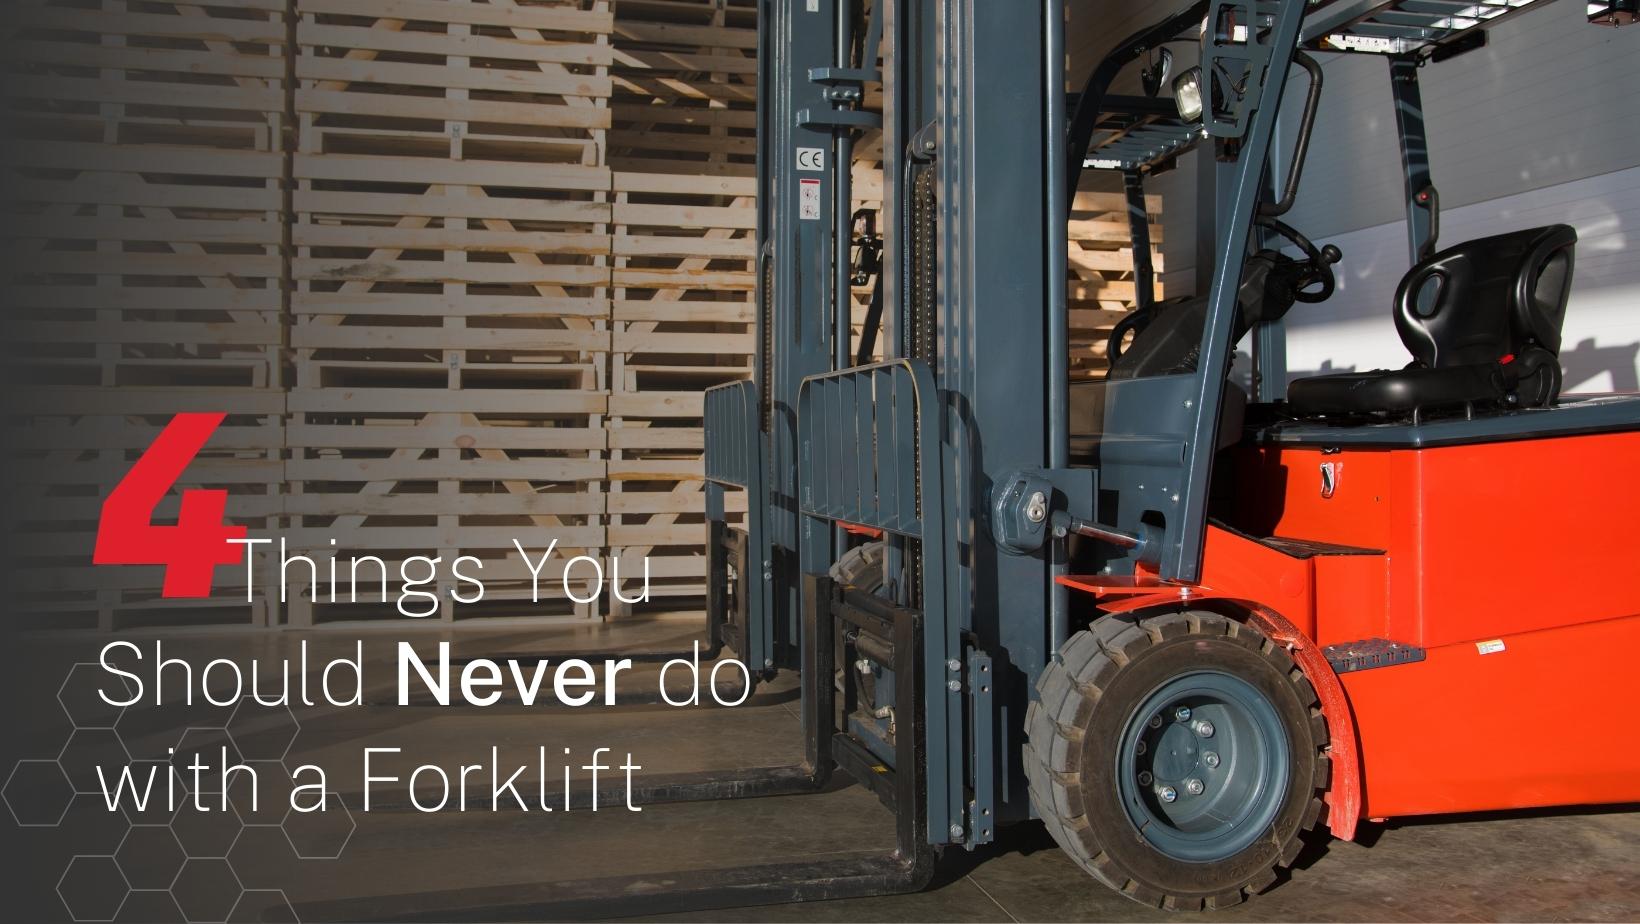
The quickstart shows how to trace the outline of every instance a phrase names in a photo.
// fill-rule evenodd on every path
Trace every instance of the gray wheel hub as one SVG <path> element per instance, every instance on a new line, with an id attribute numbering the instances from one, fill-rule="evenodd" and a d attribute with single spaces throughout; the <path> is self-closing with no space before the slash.
<path id="1" fill-rule="evenodd" d="M 1163 854 L 1188 862 L 1214 862 L 1234 856 L 1258 839 L 1278 814 L 1289 779 L 1290 747 L 1278 713 L 1265 696 L 1245 680 L 1221 671 L 1200 671 L 1176 676 L 1146 696 L 1126 721 L 1117 760 L 1116 780 L 1123 808 L 1141 835 Z"/>

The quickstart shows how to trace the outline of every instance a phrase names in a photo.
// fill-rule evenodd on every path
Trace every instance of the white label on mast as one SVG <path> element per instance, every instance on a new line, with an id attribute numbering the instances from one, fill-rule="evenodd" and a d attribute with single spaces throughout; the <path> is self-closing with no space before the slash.
<path id="1" fill-rule="evenodd" d="M 823 172 L 825 168 L 825 148 L 797 147 L 796 152 L 796 166 L 799 171 L 812 172 Z"/>
<path id="2" fill-rule="evenodd" d="M 801 220 L 819 220 L 821 211 L 821 179 L 800 179 L 800 195 L 799 199 Z"/>

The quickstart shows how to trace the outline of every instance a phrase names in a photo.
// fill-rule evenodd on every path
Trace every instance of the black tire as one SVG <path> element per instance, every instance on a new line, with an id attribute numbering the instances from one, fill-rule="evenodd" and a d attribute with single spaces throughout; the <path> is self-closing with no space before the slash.
<path id="1" fill-rule="evenodd" d="M 884 582 L 884 544 L 881 540 L 863 543 L 846 552 L 830 569 L 830 577 L 839 584 L 849 585 L 874 593 L 880 589 Z"/>
<path id="2" fill-rule="evenodd" d="M 829 570 L 829 575 L 837 584 L 850 586 L 876 594 L 885 584 L 884 556 L 885 544 L 881 540 L 863 543 L 847 551 Z M 859 677 L 861 695 L 869 702 L 874 695 L 875 680 L 866 674 Z M 835 672 L 838 693 L 842 693 L 850 671 L 840 665 Z"/>
<path id="3" fill-rule="evenodd" d="M 1211 612 L 1189 611 L 1133 619 L 1108 616 L 1072 636 L 1062 651 L 1062 663 L 1050 663 L 1037 684 L 1039 699 L 1028 707 L 1025 760 L 1032 803 L 1058 845 L 1093 877 L 1140 903 L 1175 910 L 1221 909 L 1271 885 L 1300 852 L 1303 837 L 1320 819 L 1328 776 L 1327 731 L 1314 690 L 1288 654 L 1256 629 Z M 1169 691 L 1198 692 L 1202 684 L 1215 684 L 1228 691 L 1225 704 L 1197 699 L 1200 715 L 1222 715 L 1223 730 L 1191 716 L 1189 706 L 1167 706 Z M 1193 797 L 1221 802 L 1214 810 L 1180 822 L 1166 813 L 1188 811 L 1185 794 L 1164 783 L 1164 774 L 1188 765 Z M 1156 772 L 1121 776 L 1134 768 L 1147 752 Z M 1156 724 L 1164 713 L 1178 717 L 1179 728 Z M 1223 818 L 1227 806 L 1244 806 L 1246 813 Z M 1246 707 L 1249 720 L 1237 721 L 1234 710 Z M 1208 748 L 1234 748 L 1224 758 Z M 1203 780 L 1209 772 L 1224 778 Z"/>

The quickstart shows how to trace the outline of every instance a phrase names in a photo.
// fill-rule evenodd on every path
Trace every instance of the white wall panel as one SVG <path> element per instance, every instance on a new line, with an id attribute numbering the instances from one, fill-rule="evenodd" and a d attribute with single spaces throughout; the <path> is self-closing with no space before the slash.
<path id="1" fill-rule="evenodd" d="M 1640 94 L 1634 91 L 1633 74 L 1640 57 L 1640 27 L 1613 29 L 1589 25 L 1582 3 L 1561 0 L 1521 14 L 1491 29 L 1488 47 L 1421 69 L 1420 80 L 1427 118 L 1433 180 L 1446 207 L 1462 206 L 1640 165 Z M 1315 138 L 1290 223 L 1314 235 L 1332 234 L 1397 220 L 1403 213 L 1403 186 L 1386 62 L 1370 56 L 1320 55 L 1326 78 Z M 1298 78 L 1285 107 L 1296 115 L 1304 80 Z"/>
<path id="2" fill-rule="evenodd" d="M 1564 325 L 1562 363 L 1566 371 L 1566 391 L 1640 391 L 1640 208 L 1640 166 L 1443 211 L 1440 242 L 1450 244 L 1491 234 L 1561 222 L 1573 225 L 1578 233 L 1572 297 Z M 1288 363 L 1293 377 L 1320 372 L 1402 367 L 1409 358 L 1394 329 L 1390 308 L 1395 290 L 1410 263 L 1404 221 L 1395 221 L 1326 238 L 1343 251 L 1337 292 L 1328 302 L 1296 306 L 1288 316 Z"/>

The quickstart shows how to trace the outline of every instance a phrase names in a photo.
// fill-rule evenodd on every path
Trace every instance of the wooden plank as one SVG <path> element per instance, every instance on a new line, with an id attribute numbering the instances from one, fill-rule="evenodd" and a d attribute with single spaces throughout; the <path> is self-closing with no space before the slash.
<path id="1" fill-rule="evenodd" d="M 604 167 L 555 164 L 523 164 L 495 161 L 450 161 L 432 158 L 397 157 L 298 153 L 293 159 L 294 176 L 299 179 L 316 180 L 411 183 L 431 185 L 456 185 L 587 191 L 608 190 L 611 171 Z"/>
<path id="2" fill-rule="evenodd" d="M 33 28 L 90 32 L 106 36 L 113 35 L 196 39 L 201 41 L 226 42 L 280 46 L 286 39 L 284 24 L 276 18 L 223 17 L 206 15 L 178 15 L 131 12 L 109 12 L 97 8 L 40 6 L 22 8 L 17 25 Z"/>
<path id="3" fill-rule="evenodd" d="M 435 350 L 480 349 L 519 352 L 534 350 L 566 350 L 581 351 L 604 350 L 609 346 L 608 332 L 514 327 L 500 328 L 451 327 L 327 326 L 304 324 L 294 328 L 291 333 L 291 345 L 296 348 L 329 349 L 412 349 Z"/>
<path id="4" fill-rule="evenodd" d="M 440 480 L 473 481 L 514 480 L 541 483 L 591 481 L 603 478 L 608 470 L 602 460 L 564 458 L 508 460 L 469 459 L 450 464 L 437 464 L 437 460 L 378 459 L 292 459 L 286 463 L 286 477 L 292 482 L 403 482 Z"/>
<path id="5" fill-rule="evenodd" d="M 443 0 L 300 0 L 301 12 L 451 24 L 488 25 L 548 31 L 610 34 L 614 26 L 614 15 L 607 11 L 583 10 L 560 6 L 528 6 L 494 3 L 454 3 Z"/>
<path id="6" fill-rule="evenodd" d="M 489 449 L 542 451 L 603 450 L 608 442 L 608 433 L 601 428 L 557 426 L 506 426 L 464 425 L 439 421 L 400 425 L 378 420 L 366 425 L 324 425 L 295 422 L 287 427 L 289 444 L 311 450 L 332 448 L 358 450 L 381 449 L 453 449 L 466 450 Z"/>
<path id="7" fill-rule="evenodd" d="M 297 246 L 320 247 L 358 247 L 371 249 L 430 250 L 473 252 L 519 252 L 593 256 L 609 254 L 610 244 L 607 234 L 524 231 L 455 230 L 447 228 L 408 228 L 373 225 L 341 225 L 304 222 L 292 227 L 293 243 Z"/>
<path id="8" fill-rule="evenodd" d="M 563 70 L 496 68 L 454 68 L 439 64 L 433 65 L 375 60 L 357 60 L 332 56 L 303 55 L 298 61 L 298 78 L 313 80 L 475 90 L 527 94 L 546 94 L 602 98 L 610 96 L 612 84 L 608 77 L 573 73 Z"/>
<path id="9" fill-rule="evenodd" d="M 356 261 L 329 259 L 299 258 L 291 261 L 292 271 L 297 279 L 318 280 L 364 280 L 372 282 L 413 283 L 464 283 L 506 285 L 538 285 L 596 286 L 608 284 L 609 268 L 592 265 L 549 264 L 522 265 L 517 263 L 427 261 Z"/>
<path id="10" fill-rule="evenodd" d="M 124 386 L 117 389 L 93 387 L 36 387 L 23 392 L 7 393 L 0 403 L 9 413 L 85 415 L 169 415 L 185 412 L 225 412 L 237 414 L 282 414 L 285 410 L 285 394 L 270 390 L 210 388 L 175 386 Z"/>
<path id="11" fill-rule="evenodd" d="M 82 170 L 98 172 L 148 173 L 172 175 L 188 174 L 266 178 L 278 177 L 281 167 L 281 156 L 277 153 L 222 149 L 204 149 L 164 145 L 125 145 L 118 148 L 118 157 L 111 162 L 109 147 L 92 143 L 21 140 L 7 144 L 7 158 L 15 166 L 35 166 L 63 170 Z"/>
<path id="12" fill-rule="evenodd" d="M 608 67 L 612 60 L 608 47 L 591 43 L 539 42 L 471 35 L 450 35 L 421 32 L 397 32 L 376 28 L 309 23 L 305 19 L 298 27 L 298 43 L 305 47 L 324 47 L 397 53 L 489 59 L 527 61 L 539 64 L 566 64 Z"/>
<path id="13" fill-rule="evenodd" d="M 495 196 L 470 196 L 445 193 L 414 195 L 375 192 L 323 191 L 299 190 L 294 196 L 294 211 L 315 217 L 332 215 L 444 218 L 484 218 L 546 222 L 607 223 L 610 215 L 610 204 L 596 201 L 561 201 Z"/>
<path id="14" fill-rule="evenodd" d="M 280 294 L 276 288 L 185 288 L 150 286 L 116 288 L 96 285 L 63 285 L 59 286 L 20 286 L 7 288 L 11 308 L 78 310 L 93 308 L 110 310 L 239 311 L 277 311 L 280 306 Z"/>
<path id="15" fill-rule="evenodd" d="M 608 299 L 562 297 L 526 296 L 433 295 L 388 293 L 315 292 L 298 292 L 292 296 L 292 312 L 298 316 L 337 316 L 341 315 L 419 317 L 440 317 L 511 316 L 599 318 L 607 316 Z"/>
<path id="16" fill-rule="evenodd" d="M 121 45 L 19 39 L 7 46 L 18 60 L 44 64 L 195 76 L 215 75 L 273 80 L 282 79 L 285 67 L 282 58 L 266 55 L 244 54 L 221 54 L 174 48 L 149 48 Z"/>
<path id="17" fill-rule="evenodd" d="M 292 413 L 315 412 L 327 413 L 406 412 L 432 413 L 449 412 L 543 414 L 601 414 L 607 412 L 608 396 L 600 392 L 579 392 L 566 390 L 478 389 L 456 390 L 425 388 L 342 388 L 329 389 L 294 388 L 289 393 L 289 407 Z"/>
<path id="18" fill-rule="evenodd" d="M 419 96 L 382 92 L 299 90 L 295 94 L 297 112 L 454 121 L 506 123 L 547 127 L 592 129 L 610 127 L 611 119 L 607 109 L 525 102 L 499 102 L 476 100 L 451 101 L 443 96 Z"/>

